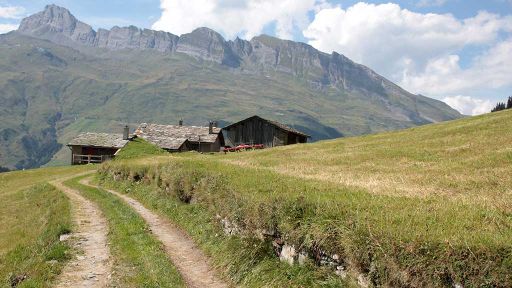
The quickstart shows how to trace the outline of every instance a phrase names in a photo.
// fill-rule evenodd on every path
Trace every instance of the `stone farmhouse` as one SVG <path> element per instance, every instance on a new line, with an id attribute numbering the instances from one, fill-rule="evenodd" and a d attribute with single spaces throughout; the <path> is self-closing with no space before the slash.
<path id="1" fill-rule="evenodd" d="M 207 127 L 197 126 L 186 126 L 181 119 L 177 125 L 170 125 L 143 123 L 136 128 L 133 134 L 129 134 L 129 127 L 125 126 L 121 134 L 97 133 L 88 132 L 79 134 L 66 145 L 71 148 L 71 164 L 75 165 L 79 164 L 100 163 L 111 159 L 130 141 L 135 138 L 141 138 L 169 152 L 184 152 L 188 151 L 209 152 L 220 152 L 226 147 L 246 146 L 256 145 L 262 148 L 267 148 L 300 143 L 306 143 L 310 136 L 278 122 L 262 118 L 258 116 L 253 116 L 220 129 L 215 121 L 211 121 Z"/>

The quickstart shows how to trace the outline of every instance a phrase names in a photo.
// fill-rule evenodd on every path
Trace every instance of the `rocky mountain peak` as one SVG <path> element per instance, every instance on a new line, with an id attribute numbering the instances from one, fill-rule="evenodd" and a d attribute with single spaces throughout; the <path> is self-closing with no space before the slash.
<path id="1" fill-rule="evenodd" d="M 40 12 L 23 19 L 18 30 L 19 32 L 37 36 L 41 38 L 56 41 L 65 41 L 65 37 L 69 38 L 70 40 L 84 44 L 92 43 L 96 34 L 92 27 L 84 23 L 77 20 L 70 12 L 70 11 L 62 7 L 54 5 L 47 5 L 44 10 Z"/>
<path id="2" fill-rule="evenodd" d="M 47 5 L 44 10 L 38 13 L 23 19 L 18 30 L 24 32 L 35 32 L 44 28 L 53 30 L 54 32 L 58 32 L 68 34 L 72 33 L 76 26 L 77 20 L 67 9 L 54 5 Z"/>
<path id="3" fill-rule="evenodd" d="M 91 26 L 78 20 L 65 8 L 54 5 L 47 5 L 44 10 L 28 17 L 22 20 L 18 32 L 38 38 L 46 39 L 61 45 L 70 46 L 76 46 L 76 44 L 101 48 L 106 48 L 111 50 L 124 49 L 151 49 L 163 52 L 174 52 L 176 48 L 179 37 L 170 33 L 145 29 L 141 29 L 135 26 L 123 27 L 114 26 L 111 30 L 99 29 L 98 32 L 94 31 Z"/>
<path id="4" fill-rule="evenodd" d="M 188 35 L 201 38 L 207 38 L 214 39 L 217 41 L 221 42 L 225 42 L 225 40 L 222 35 L 214 30 L 207 27 L 200 27 L 195 29 L 191 32 L 180 36 L 183 36 Z"/>
<path id="5" fill-rule="evenodd" d="M 229 41 L 229 44 L 233 53 L 234 53 L 240 57 L 243 58 L 247 57 L 252 54 L 253 48 L 250 42 L 239 38 L 238 36 L 234 41 Z"/>
<path id="6" fill-rule="evenodd" d="M 78 21 L 67 9 L 51 4 L 53 5 L 47 5 L 43 11 L 24 19 L 20 26 L 21 30 L 25 29 L 29 29 L 40 28 L 32 24 L 47 25 L 54 27 L 55 31 L 62 32 L 72 32 L 75 28 Z"/>
<path id="7" fill-rule="evenodd" d="M 231 54 L 230 48 L 224 38 L 218 33 L 210 28 L 200 27 L 189 33 L 181 35 L 177 47 L 176 51 L 190 55 L 194 57 L 219 63 L 225 63 L 225 54 Z"/>
<path id="8" fill-rule="evenodd" d="M 71 31 L 75 28 L 78 21 L 71 13 L 68 9 L 53 4 L 51 5 L 47 5 L 44 10 L 36 14 L 31 16 L 26 19 L 25 23 L 22 22 L 21 28 L 25 26 L 27 28 L 36 28 L 29 25 L 32 22 L 28 20 L 34 20 L 39 21 L 38 24 L 45 25 L 50 25 L 54 27 L 60 31 Z"/>

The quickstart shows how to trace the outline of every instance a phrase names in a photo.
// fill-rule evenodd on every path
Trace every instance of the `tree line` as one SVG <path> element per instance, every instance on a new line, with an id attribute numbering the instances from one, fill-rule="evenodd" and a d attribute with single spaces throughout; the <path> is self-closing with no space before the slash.
<path id="1" fill-rule="evenodd" d="M 510 96 L 506 102 L 498 102 L 495 107 L 491 110 L 491 112 L 495 112 L 507 109 L 511 109 L 512 107 L 512 96 Z"/>

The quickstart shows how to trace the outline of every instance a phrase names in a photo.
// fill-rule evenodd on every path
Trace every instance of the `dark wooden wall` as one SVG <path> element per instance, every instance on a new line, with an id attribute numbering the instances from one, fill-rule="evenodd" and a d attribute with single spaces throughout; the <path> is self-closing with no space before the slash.
<path id="1" fill-rule="evenodd" d="M 114 148 L 106 148 L 90 147 L 82 146 L 82 154 L 89 155 L 113 155 L 120 149 Z"/>
<path id="2" fill-rule="evenodd" d="M 266 147 L 270 147 L 281 146 L 290 144 L 303 143 L 307 141 L 307 137 L 288 132 L 287 132 L 268 122 L 257 118 L 252 118 L 225 129 L 226 145 L 235 146 L 242 144 L 262 144 Z"/>
<path id="3" fill-rule="evenodd" d="M 216 138 L 215 142 L 212 143 L 208 142 L 201 142 L 200 146 L 199 147 L 199 142 L 196 142 L 188 141 L 186 146 L 185 149 L 181 150 L 180 152 L 184 151 L 188 151 L 209 152 L 220 152 L 221 147 L 225 146 L 224 145 L 224 139 L 222 133 L 219 133 L 217 138 Z"/>
<path id="4" fill-rule="evenodd" d="M 96 163 L 100 163 L 107 160 L 111 159 L 114 155 L 119 149 L 115 148 L 100 147 L 86 146 L 82 146 L 72 145 L 71 148 L 71 164 L 74 165 L 79 164 Z"/>

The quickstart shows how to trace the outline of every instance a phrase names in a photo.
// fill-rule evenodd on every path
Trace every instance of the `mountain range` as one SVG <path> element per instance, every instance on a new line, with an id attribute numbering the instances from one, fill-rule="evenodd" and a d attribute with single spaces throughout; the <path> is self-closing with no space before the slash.
<path id="1" fill-rule="evenodd" d="M 325 139 L 399 129 L 463 117 L 459 113 L 441 101 L 410 93 L 365 66 L 358 64 L 338 53 L 324 53 L 307 44 L 280 39 L 265 35 L 258 36 L 248 41 L 243 39 L 225 40 L 219 33 L 204 27 L 180 36 L 165 32 L 138 28 L 133 26 L 94 30 L 91 26 L 78 20 L 67 9 L 49 4 L 43 11 L 23 19 L 18 30 L 0 36 L 0 165 L 12 169 L 22 169 L 69 162 L 69 153 L 64 144 L 80 131 L 118 132 L 125 123 L 133 125 L 142 122 L 175 123 L 180 119 L 191 125 L 204 125 L 209 120 L 216 120 L 223 125 L 255 114 L 282 122 L 313 136 L 313 140 Z"/>

